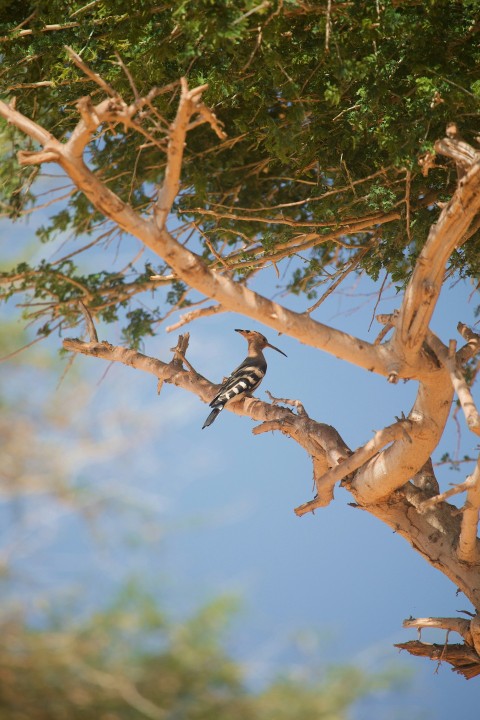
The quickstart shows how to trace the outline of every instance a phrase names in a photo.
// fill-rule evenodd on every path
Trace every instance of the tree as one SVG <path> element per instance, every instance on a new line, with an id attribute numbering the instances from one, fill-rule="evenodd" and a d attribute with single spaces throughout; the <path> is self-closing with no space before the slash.
<path id="1" fill-rule="evenodd" d="M 224 626 L 231 610 L 223 600 L 213 603 L 179 626 L 158 610 L 150 597 L 131 587 L 124 591 L 113 605 L 80 623 L 60 616 L 41 629 L 30 629 L 18 616 L 4 620 L 1 625 L 4 642 L 0 651 L 0 670 L 2 677 L 0 692 L 0 708 L 4 718 L 28 717 L 33 720 L 75 718 L 127 719 L 148 718 L 158 720 L 169 715 L 195 720 L 206 718 L 251 718 L 257 720 L 279 717 L 286 719 L 301 717 L 329 720 L 344 720 L 355 701 L 392 685 L 397 678 L 389 670 L 372 677 L 353 667 L 329 668 L 312 679 L 314 675 L 278 677 L 260 692 L 253 692 L 246 687 L 239 664 L 227 655 L 223 647 Z"/>
<path id="2" fill-rule="evenodd" d="M 170 330 L 217 312 L 236 312 L 396 383 L 406 379 L 419 384 L 413 409 L 352 453 L 336 429 L 309 417 L 300 401 L 276 400 L 270 405 L 251 397 L 228 406 L 231 411 L 257 420 L 256 435 L 273 429 L 293 438 L 311 456 L 317 495 L 295 511 L 300 515 L 332 502 L 335 483 L 343 482 L 358 505 L 395 529 L 432 565 L 445 574 L 471 601 L 477 613 L 471 618 L 431 618 L 407 621 L 410 626 L 436 626 L 461 633 L 465 644 L 441 647 L 441 656 L 467 677 L 480 673 L 480 622 L 478 514 L 480 503 L 479 467 L 454 491 L 468 493 L 460 516 L 439 490 L 430 456 L 440 444 L 455 393 L 472 432 L 480 435 L 480 420 L 470 389 L 480 337 L 462 323 L 457 327 L 466 344 L 460 348 L 435 336 L 428 326 L 446 276 L 476 277 L 479 257 L 480 162 L 473 143 L 480 90 L 476 3 L 437 2 L 422 8 L 414 3 L 363 4 L 279 2 L 238 4 L 230 1 L 157 5 L 146 1 L 131 14 L 123 3 L 77 4 L 67 17 L 59 2 L 6 10 L 3 42 L 6 101 L 0 104 L 5 125 L 4 208 L 13 218 L 30 210 L 39 168 L 56 163 L 71 182 L 59 212 L 37 233 L 44 242 L 67 230 L 75 239 L 86 233 L 94 238 L 55 263 L 23 264 L 3 274 L 7 297 L 18 292 L 30 294 L 30 317 L 41 321 L 40 334 L 70 327 L 83 312 L 90 340 L 64 339 L 64 349 L 130 365 L 188 390 L 208 403 L 218 387 L 197 373 L 186 358 L 189 336 L 181 335 L 171 363 L 140 354 L 139 342 L 174 311 L 190 306 Z M 397 312 L 377 319 L 385 326 L 374 344 L 318 322 L 313 316 L 320 303 L 352 272 L 366 272 L 376 279 L 382 270 L 402 292 Z M 121 271 L 96 267 L 92 274 L 76 266 L 79 255 L 119 237 L 136 237 L 149 259 L 142 269 L 136 257 Z M 304 298 L 303 312 L 296 312 L 252 289 L 267 266 L 277 269 L 288 262 L 286 289 Z M 125 347 L 98 341 L 93 318 L 112 321 L 123 315 Z M 151 291 L 164 308 L 151 311 L 135 304 L 138 295 Z M 439 648 L 421 642 L 402 645 L 412 652 L 438 658 Z M 72 107 L 75 82 L 87 93 Z M 316 292 L 327 280 L 331 284 L 317 300 Z"/>

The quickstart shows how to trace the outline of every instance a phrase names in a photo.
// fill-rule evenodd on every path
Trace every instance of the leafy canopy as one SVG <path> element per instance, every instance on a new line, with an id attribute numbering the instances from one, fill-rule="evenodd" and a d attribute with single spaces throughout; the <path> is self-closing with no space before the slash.
<path id="1" fill-rule="evenodd" d="M 375 279 L 385 271 L 400 285 L 404 282 L 437 214 L 435 203 L 449 198 L 457 180 L 455 168 L 444 161 L 424 176 L 418 161 L 444 133 L 448 121 L 456 121 L 468 142 L 475 137 L 480 94 L 479 1 L 442 0 L 426 2 L 334 3 L 327 15 L 327 3 L 275 0 L 259 3 L 255 0 L 208 0 L 173 2 L 107 0 L 92 3 L 51 1 L 6 4 L 0 12 L 3 98 L 16 97 L 17 108 L 62 138 L 69 135 L 79 118 L 74 101 L 89 93 L 95 103 L 104 98 L 104 92 L 68 59 L 64 46 L 69 45 L 128 102 L 136 91 L 144 96 L 154 87 L 174 86 L 156 96 L 143 119 L 143 135 L 103 128 L 89 148 L 88 163 L 121 198 L 143 213 L 149 212 L 165 167 L 166 132 L 177 106 L 179 77 L 186 76 L 191 87 L 208 82 L 204 98 L 225 127 L 229 139 L 220 143 L 205 124 L 189 132 L 180 193 L 174 208 L 179 220 L 170 222 L 179 237 L 214 265 L 220 256 L 241 283 L 272 262 L 277 266 L 296 253 L 283 281 L 291 292 L 314 298 L 323 282 L 347 269 L 365 271 Z M 75 298 L 84 297 L 106 322 L 127 310 L 125 338 L 135 345 L 165 316 L 168 306 L 181 307 L 190 302 L 182 284 L 168 278 L 168 268 L 134 263 L 121 274 L 108 266 L 88 272 L 82 253 L 57 264 L 45 262 L 5 270 L 6 294 L 21 291 L 46 304 L 37 315 L 44 333 L 73 319 Z M 55 181 L 42 180 L 37 168 L 18 168 L 16 150 L 32 145 L 11 128 L 2 126 L 1 200 L 3 212 L 13 219 L 45 200 L 38 195 L 55 187 Z M 120 235 L 73 187 L 67 194 L 64 187 L 56 193 L 65 196 L 36 235 L 45 244 L 68 231 L 74 252 L 85 244 L 85 234 L 101 248 Z M 478 234 L 452 258 L 452 268 L 467 276 L 479 273 L 480 242 Z M 167 275 L 157 306 L 141 311 L 132 298 L 152 288 L 151 273 Z"/>

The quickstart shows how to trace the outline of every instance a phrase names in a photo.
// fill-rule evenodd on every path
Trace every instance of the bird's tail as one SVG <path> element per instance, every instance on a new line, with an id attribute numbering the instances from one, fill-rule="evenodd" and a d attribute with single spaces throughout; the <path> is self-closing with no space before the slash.
<path id="1" fill-rule="evenodd" d="M 203 429 L 211 425 L 217 417 L 219 413 L 223 410 L 224 405 L 223 404 L 213 408 L 213 409 L 207 418 L 202 428 Z"/>

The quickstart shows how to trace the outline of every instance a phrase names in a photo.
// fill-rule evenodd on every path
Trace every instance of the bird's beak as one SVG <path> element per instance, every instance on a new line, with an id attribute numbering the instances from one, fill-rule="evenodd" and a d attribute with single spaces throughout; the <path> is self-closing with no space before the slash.
<path id="1" fill-rule="evenodd" d="M 286 357 L 288 356 L 282 351 L 276 347 L 269 343 L 268 342 L 266 346 L 271 348 L 275 350 Z"/>

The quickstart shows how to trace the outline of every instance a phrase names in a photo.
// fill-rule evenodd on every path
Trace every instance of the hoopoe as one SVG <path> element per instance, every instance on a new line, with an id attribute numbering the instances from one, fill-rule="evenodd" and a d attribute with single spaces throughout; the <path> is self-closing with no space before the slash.
<path id="1" fill-rule="evenodd" d="M 248 353 L 245 359 L 231 374 L 221 386 L 217 394 L 210 403 L 212 410 L 201 429 L 210 426 L 230 399 L 241 396 L 249 396 L 259 385 L 265 376 L 267 365 L 263 352 L 264 347 L 269 347 L 286 356 L 284 352 L 269 343 L 261 333 L 255 331 L 236 329 L 248 342 Z"/>

